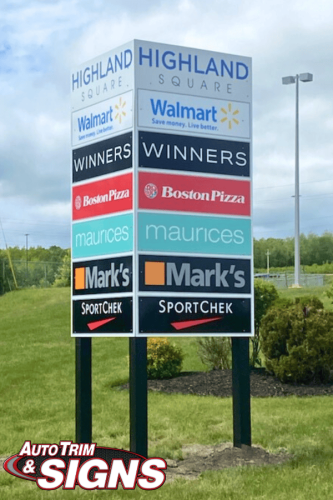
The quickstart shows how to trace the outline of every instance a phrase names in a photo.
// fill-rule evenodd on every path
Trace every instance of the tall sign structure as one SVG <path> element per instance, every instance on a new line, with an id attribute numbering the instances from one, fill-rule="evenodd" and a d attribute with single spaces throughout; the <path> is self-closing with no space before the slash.
<path id="1" fill-rule="evenodd" d="M 252 117 L 251 58 L 143 41 L 135 40 L 79 66 L 71 74 L 72 112 L 72 256 L 73 262 L 72 305 L 72 336 L 80 337 L 111 336 L 143 337 L 148 336 L 251 336 L 253 332 L 252 236 L 251 217 L 252 210 L 251 191 L 252 165 L 251 161 Z"/>

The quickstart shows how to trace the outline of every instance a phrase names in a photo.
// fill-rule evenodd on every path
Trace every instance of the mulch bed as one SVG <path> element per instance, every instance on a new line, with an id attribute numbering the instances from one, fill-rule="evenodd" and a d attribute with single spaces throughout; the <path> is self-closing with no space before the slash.
<path id="1" fill-rule="evenodd" d="M 232 370 L 215 370 L 208 372 L 183 372 L 177 377 L 166 380 L 148 380 L 148 390 L 169 393 L 191 394 L 203 396 L 210 395 L 220 397 L 230 397 L 232 394 Z M 251 396 L 256 397 L 281 397 L 293 395 L 300 396 L 333 395 L 333 381 L 326 384 L 317 384 L 313 383 L 308 385 L 292 383 L 282 383 L 275 377 L 267 373 L 264 368 L 251 369 L 250 379 L 251 387 Z M 128 388 L 128 383 L 120 388 L 123 389 Z"/>

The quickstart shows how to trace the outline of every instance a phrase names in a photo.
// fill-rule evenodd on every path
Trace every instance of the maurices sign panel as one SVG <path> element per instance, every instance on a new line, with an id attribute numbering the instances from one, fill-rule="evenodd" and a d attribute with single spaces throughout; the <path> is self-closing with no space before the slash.
<path id="1" fill-rule="evenodd" d="M 72 235 L 73 281 L 72 336 L 175 336 L 218 335 L 249 336 L 253 334 L 252 195 L 252 70 L 250 58 L 237 55 L 135 40 L 78 66 L 71 74 L 72 114 Z"/>

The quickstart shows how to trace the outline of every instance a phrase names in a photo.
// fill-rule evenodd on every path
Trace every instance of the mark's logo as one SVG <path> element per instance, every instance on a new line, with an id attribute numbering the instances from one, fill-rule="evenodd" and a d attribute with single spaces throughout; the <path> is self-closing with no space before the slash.
<path id="1" fill-rule="evenodd" d="M 167 256 L 139 255 L 139 271 L 140 269 L 139 287 L 140 291 L 183 292 L 229 293 L 238 294 L 250 293 L 251 276 L 249 259 L 243 259 L 199 257 L 171 256 Z"/>
<path id="2" fill-rule="evenodd" d="M 131 285 L 132 265 L 130 256 L 123 258 L 107 259 L 95 262 L 91 262 L 79 263 L 74 263 L 74 292 L 80 293 L 85 292 L 94 293 L 92 292 L 99 293 L 106 292 L 111 293 L 129 291 L 131 290 Z"/>

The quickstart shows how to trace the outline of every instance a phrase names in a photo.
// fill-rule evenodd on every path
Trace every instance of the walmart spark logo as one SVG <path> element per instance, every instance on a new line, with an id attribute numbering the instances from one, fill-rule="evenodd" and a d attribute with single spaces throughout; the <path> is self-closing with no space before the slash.
<path id="1" fill-rule="evenodd" d="M 239 125 L 239 121 L 236 117 L 239 113 L 239 109 L 237 109 L 233 111 L 232 107 L 232 103 L 228 103 L 228 107 L 227 111 L 223 106 L 221 109 L 222 112 L 225 116 L 220 121 L 223 123 L 227 123 L 228 125 L 229 130 L 231 130 L 233 126 L 233 124 L 238 125 Z"/>
<path id="2" fill-rule="evenodd" d="M 117 113 L 115 116 L 115 120 L 118 120 L 119 124 L 121 124 L 123 117 L 127 116 L 126 115 L 126 113 L 124 109 L 126 106 L 126 101 L 122 101 L 122 97 L 120 97 L 119 102 L 120 103 L 115 105 L 115 106 Z"/>

